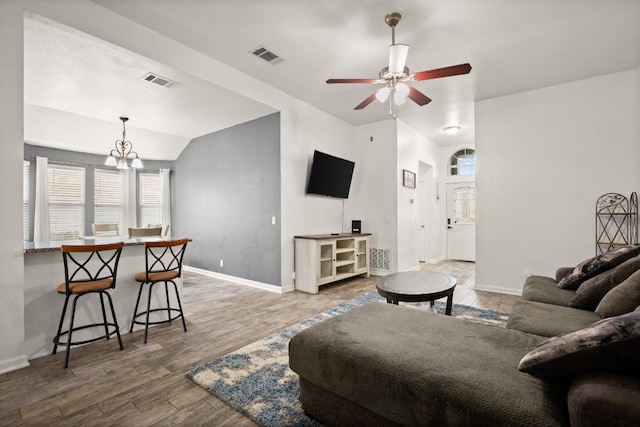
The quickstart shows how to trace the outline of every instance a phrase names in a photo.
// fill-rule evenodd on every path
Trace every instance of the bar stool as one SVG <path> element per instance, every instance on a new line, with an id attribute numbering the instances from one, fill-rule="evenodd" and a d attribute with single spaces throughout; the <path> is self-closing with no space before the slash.
<path id="1" fill-rule="evenodd" d="M 188 239 L 186 238 L 177 240 L 145 242 L 145 271 L 135 275 L 135 280 L 140 283 L 140 286 L 130 330 L 130 334 L 135 324 L 145 325 L 144 343 L 147 343 L 149 325 L 171 322 L 177 318 L 181 318 L 184 331 L 188 331 L 186 325 L 177 286 L 174 280 L 181 277 L 182 262 Z M 151 308 L 151 299 L 153 286 L 161 281 L 165 284 L 166 307 Z M 147 307 L 144 311 L 138 312 L 139 303 L 145 283 L 149 285 Z M 177 308 L 171 306 L 169 298 L 168 284 L 170 281 L 173 285 L 177 300 Z M 149 313 L 166 311 L 168 319 L 152 321 L 149 320 Z M 137 320 L 140 316 L 145 315 L 145 321 Z M 179 313 L 172 317 L 172 312 Z"/>
<path id="2" fill-rule="evenodd" d="M 57 292 L 66 296 L 57 333 L 53 340 L 54 346 L 52 354 L 56 354 L 59 345 L 67 347 L 64 364 L 64 368 L 68 367 L 71 346 L 84 344 L 102 339 L 109 339 L 113 334 L 117 334 L 120 350 L 122 350 L 123 346 L 112 300 L 107 290 L 115 288 L 116 282 L 117 269 L 123 245 L 122 241 L 117 243 L 94 245 L 62 245 L 61 249 L 63 257 L 65 276 L 65 282 L 57 287 Z M 77 300 L 82 296 L 99 293 L 103 322 L 78 326 L 74 326 Z M 80 341 L 72 341 L 72 334 L 77 331 L 97 326 L 104 327 L 104 335 Z M 69 300 L 74 295 L 68 330 L 62 331 Z M 113 322 L 108 322 L 106 314 L 104 300 L 105 294 L 109 303 Z M 66 335 L 66 342 L 60 339 Z"/>

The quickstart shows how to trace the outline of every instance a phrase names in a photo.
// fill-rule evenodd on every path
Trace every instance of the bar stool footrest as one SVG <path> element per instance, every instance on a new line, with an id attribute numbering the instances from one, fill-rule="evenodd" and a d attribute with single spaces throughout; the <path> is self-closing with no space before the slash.
<path id="1" fill-rule="evenodd" d="M 170 317 L 164 320 L 149 321 L 148 324 L 151 325 L 167 323 L 171 322 L 184 316 L 183 315 L 179 308 L 156 308 L 148 310 L 149 313 L 158 312 L 175 312 L 180 313 L 174 317 Z M 148 322 L 136 320 L 141 316 L 146 316 L 147 311 L 136 313 L 133 318 L 133 323 L 140 325 L 146 325 Z"/>
<path id="2" fill-rule="evenodd" d="M 95 323 L 97 324 L 92 324 L 75 327 L 70 331 L 74 333 L 81 330 L 93 327 L 99 327 L 103 328 L 106 326 L 114 329 L 107 333 L 100 336 L 81 341 L 74 341 L 70 343 L 61 340 L 60 338 L 69 334 L 69 330 L 61 332 L 59 335 L 53 338 L 52 342 L 57 345 L 62 346 L 72 346 L 85 344 L 93 342 L 104 339 L 109 339 L 112 335 L 116 335 L 119 331 L 118 330 L 118 325 L 114 323 Z"/>

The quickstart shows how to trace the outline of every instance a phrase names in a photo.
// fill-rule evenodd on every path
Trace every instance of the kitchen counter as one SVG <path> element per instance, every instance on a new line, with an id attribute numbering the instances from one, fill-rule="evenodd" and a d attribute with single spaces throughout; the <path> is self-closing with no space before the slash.
<path id="1" fill-rule="evenodd" d="M 142 245 L 148 241 L 156 241 L 175 240 L 178 238 L 157 236 L 130 238 L 127 236 L 85 236 L 80 239 L 76 240 L 41 242 L 24 242 L 24 253 L 50 252 L 52 251 L 59 252 L 62 245 L 90 245 L 114 243 L 116 242 L 123 241 L 125 246 Z"/>
<path id="2" fill-rule="evenodd" d="M 56 332 L 65 296 L 57 293 L 56 287 L 64 281 L 63 258 L 59 247 L 64 244 L 89 245 L 124 241 L 125 246 L 122 251 L 118 268 L 116 288 L 109 291 L 112 297 L 121 334 L 128 333 L 132 318 L 138 290 L 140 285 L 134 279 L 135 274 L 145 270 L 145 241 L 175 240 L 177 238 L 159 237 L 143 237 L 130 239 L 122 236 L 106 236 L 98 238 L 84 238 L 79 240 L 50 242 L 25 242 L 24 251 L 24 312 L 25 324 L 24 353 L 30 359 L 50 354 L 53 348 L 52 340 Z M 93 323 L 102 316 L 99 299 L 87 296 L 78 300 L 75 321 L 76 325 Z M 152 308 L 166 303 L 164 292 L 154 292 L 152 298 Z M 98 327 L 82 331 L 85 337 L 101 335 Z M 182 278 L 176 280 L 179 293 L 182 297 Z M 174 292 L 168 292 L 173 305 L 176 305 Z M 153 342 L 153 332 L 150 331 L 150 342 Z M 135 325 L 134 331 L 145 326 Z"/>

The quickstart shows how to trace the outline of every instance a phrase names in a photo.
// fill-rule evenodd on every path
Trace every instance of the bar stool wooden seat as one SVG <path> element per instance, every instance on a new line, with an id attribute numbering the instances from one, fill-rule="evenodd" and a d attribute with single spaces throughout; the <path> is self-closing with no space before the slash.
<path id="1" fill-rule="evenodd" d="M 171 322 L 177 318 L 181 318 L 184 331 L 187 329 L 177 286 L 175 279 L 181 278 L 182 262 L 188 241 L 188 238 L 178 240 L 145 242 L 145 271 L 136 274 L 135 279 L 140 285 L 130 330 L 132 333 L 135 324 L 145 325 L 144 343 L 147 343 L 149 325 Z M 153 286 L 157 283 L 165 283 L 166 307 L 151 308 L 151 301 Z M 149 285 L 146 310 L 138 312 L 141 295 L 145 284 Z M 177 307 L 171 307 L 169 296 L 168 283 L 172 283 L 177 301 Z M 166 311 L 166 319 L 150 321 L 150 313 Z M 146 320 L 137 320 L 144 315 Z"/>
<path id="2" fill-rule="evenodd" d="M 53 340 L 54 346 L 52 354 L 56 354 L 58 346 L 66 346 L 64 368 L 68 367 L 71 346 L 84 344 L 102 339 L 108 339 L 116 333 L 121 351 L 123 347 L 112 299 L 108 291 L 115 288 L 118 265 L 123 245 L 123 241 L 117 243 L 94 245 L 61 245 L 65 275 L 65 282 L 57 287 L 57 292 L 66 296 L 57 333 Z M 74 325 L 77 300 L 83 295 L 98 294 L 100 298 L 101 309 L 103 322 L 78 326 Z M 79 341 L 72 341 L 73 332 L 93 327 L 104 327 L 104 334 L 97 337 Z M 68 329 L 62 332 L 69 299 L 74 295 Z M 108 322 L 105 308 L 104 297 L 106 296 L 111 310 L 112 322 Z M 66 342 L 62 339 L 66 334 Z"/>

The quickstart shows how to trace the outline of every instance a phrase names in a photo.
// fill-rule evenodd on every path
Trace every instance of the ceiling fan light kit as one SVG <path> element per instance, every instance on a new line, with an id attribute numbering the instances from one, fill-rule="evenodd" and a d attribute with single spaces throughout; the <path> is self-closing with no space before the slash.
<path id="1" fill-rule="evenodd" d="M 385 21 L 391 29 L 392 35 L 392 42 L 389 48 L 389 65 L 380 71 L 378 79 L 329 79 L 325 82 L 329 84 L 340 83 L 352 83 L 385 84 L 382 88 L 372 94 L 353 109 L 358 110 L 365 108 L 375 99 L 383 103 L 389 99 L 390 108 L 389 113 L 395 120 L 396 116 L 396 106 L 403 104 L 408 98 L 420 106 L 428 104 L 432 100 L 414 87 L 404 83 L 411 81 L 420 81 L 465 74 L 471 72 L 471 67 L 468 63 L 437 69 L 429 70 L 411 74 L 406 64 L 409 46 L 405 44 L 395 44 L 395 28 L 401 18 L 401 13 L 394 12 L 386 15 Z"/>
<path id="2" fill-rule="evenodd" d="M 401 76 L 406 68 L 405 65 L 408 53 L 409 46 L 405 44 L 394 44 L 390 45 L 389 56 L 389 65 L 388 70 L 392 75 Z"/>

